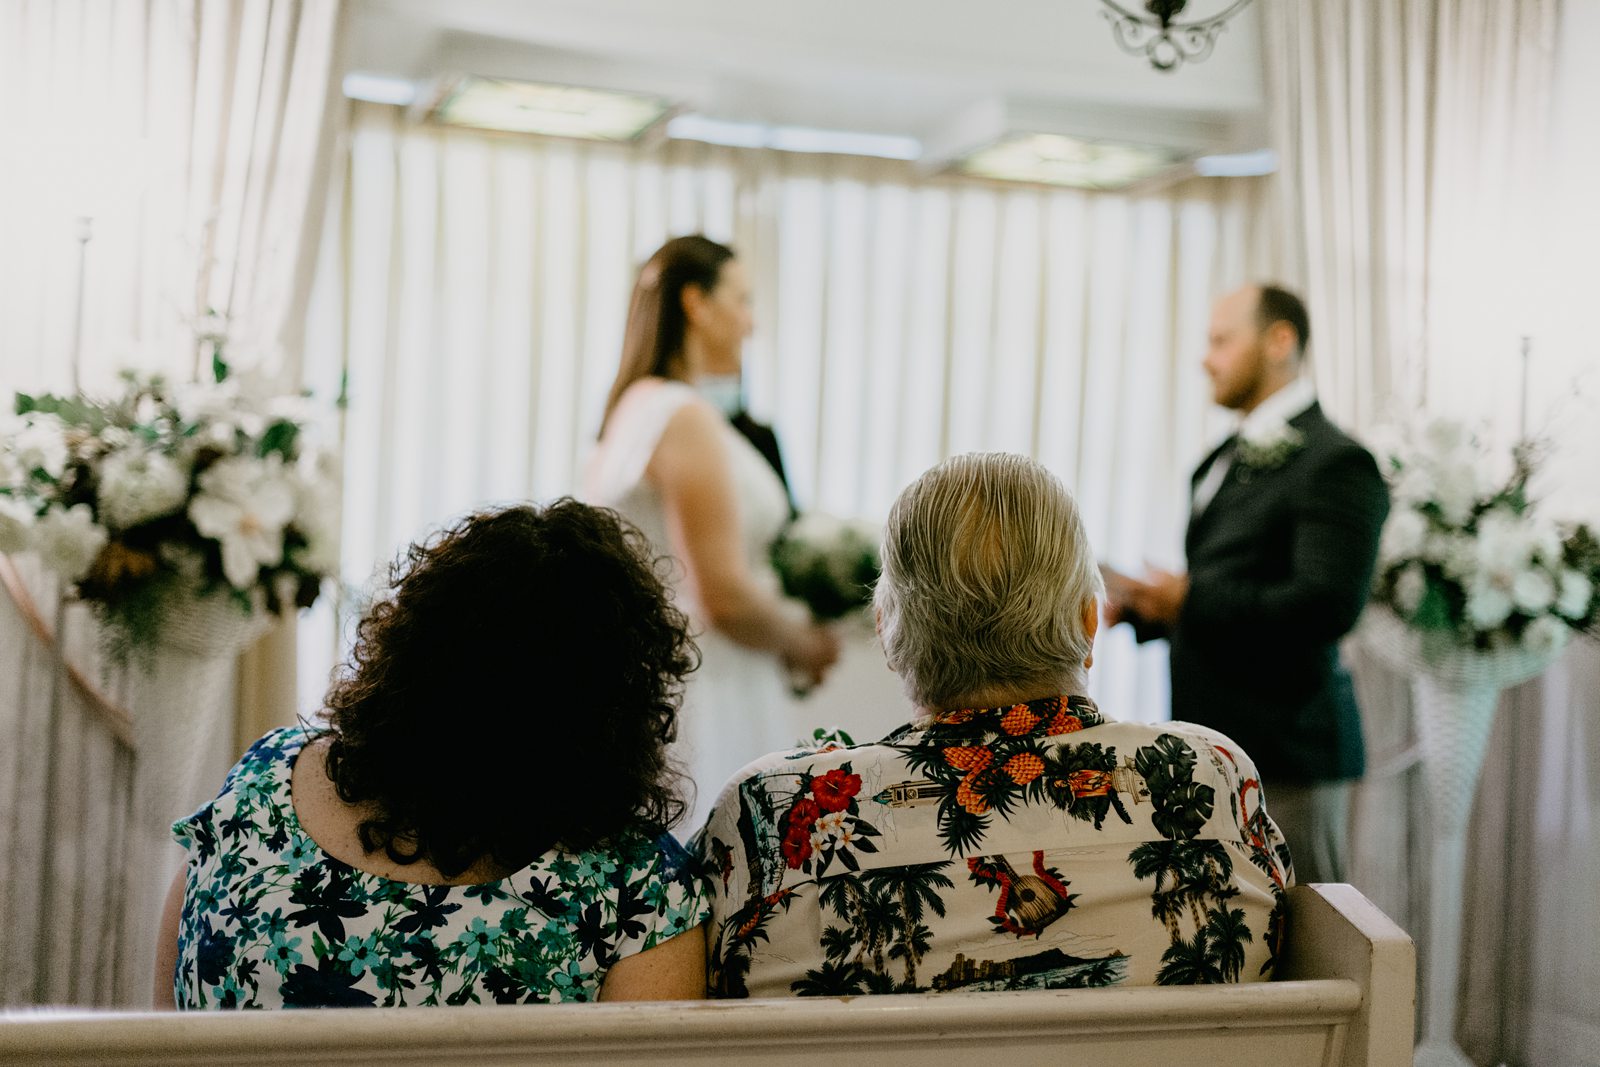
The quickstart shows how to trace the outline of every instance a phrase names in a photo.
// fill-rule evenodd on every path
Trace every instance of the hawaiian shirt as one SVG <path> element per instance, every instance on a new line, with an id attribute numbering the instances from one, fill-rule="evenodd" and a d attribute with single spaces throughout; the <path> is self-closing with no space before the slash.
<path id="1" fill-rule="evenodd" d="M 747 768 L 723 790 L 706 827 L 692 844 L 711 878 L 710 977 L 713 994 L 736 997 L 1239 982 L 1269 977 L 1282 932 L 1284 891 L 1292 879 L 1286 846 L 1266 811 L 1254 765 L 1226 736 L 1195 725 L 1118 723 L 1107 718 L 1085 697 L 1069 695 L 1005 707 L 950 712 L 899 729 L 878 743 L 773 754 Z"/>
<path id="2" fill-rule="evenodd" d="M 302 829 L 288 793 L 295 757 L 317 732 L 299 727 L 276 730 L 255 743 L 230 772 L 218 797 L 172 828 L 188 854 L 174 987 L 179 1008 L 246 1008 L 594 1001 L 612 964 L 691 929 L 708 918 L 704 891 L 685 853 L 669 835 L 653 840 L 640 835 L 610 848 L 579 853 L 551 850 L 526 867 L 499 881 L 457 886 L 412 884 L 362 872 L 324 853 Z"/>

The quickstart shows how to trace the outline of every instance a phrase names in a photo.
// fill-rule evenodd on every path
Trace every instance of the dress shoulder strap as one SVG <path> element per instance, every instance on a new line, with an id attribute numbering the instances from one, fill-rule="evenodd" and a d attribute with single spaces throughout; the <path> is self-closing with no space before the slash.
<path id="1" fill-rule="evenodd" d="M 677 412 L 699 396 L 688 384 L 671 380 L 651 379 L 635 383 L 621 397 L 585 474 L 585 498 L 598 503 L 610 503 L 631 490 L 640 482 L 668 424 Z"/>

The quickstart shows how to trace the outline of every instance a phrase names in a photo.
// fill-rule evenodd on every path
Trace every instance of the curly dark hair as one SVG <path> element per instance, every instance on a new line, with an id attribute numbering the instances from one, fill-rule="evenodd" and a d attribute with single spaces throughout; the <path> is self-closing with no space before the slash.
<path id="1" fill-rule="evenodd" d="M 505 869 L 517 870 L 554 845 L 579 852 L 635 831 L 657 836 L 683 817 L 680 779 L 664 750 L 675 734 L 684 676 L 699 664 L 686 619 L 673 605 L 644 535 L 614 512 L 563 498 L 546 507 L 518 506 L 479 512 L 404 553 L 390 568 L 390 588 L 360 621 L 352 657 L 327 697 L 332 739 L 326 762 L 328 776 L 345 803 L 370 805 L 378 812 L 358 826 L 364 848 L 402 864 L 424 859 L 449 878 L 487 857 Z"/>

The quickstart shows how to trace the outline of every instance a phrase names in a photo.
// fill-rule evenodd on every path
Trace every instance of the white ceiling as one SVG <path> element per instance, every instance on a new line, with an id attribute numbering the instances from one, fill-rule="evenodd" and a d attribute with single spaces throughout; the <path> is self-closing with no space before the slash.
<path id="1" fill-rule="evenodd" d="M 1034 115 L 1054 111 L 1068 127 L 1074 117 L 1118 116 L 1118 124 L 1197 122 L 1215 130 L 1219 121 L 1233 129 L 1234 147 L 1248 147 L 1258 133 L 1262 91 L 1257 4 L 1249 6 L 1230 23 L 1209 60 L 1165 74 L 1117 48 L 1099 0 L 818 0 L 778 3 L 771 0 L 357 0 L 349 68 L 421 77 L 462 72 L 657 92 L 713 117 L 908 135 L 935 141 L 953 120 L 976 105 L 1001 101 Z M 1192 14 L 1214 13 L 1220 0 L 1193 0 Z"/>

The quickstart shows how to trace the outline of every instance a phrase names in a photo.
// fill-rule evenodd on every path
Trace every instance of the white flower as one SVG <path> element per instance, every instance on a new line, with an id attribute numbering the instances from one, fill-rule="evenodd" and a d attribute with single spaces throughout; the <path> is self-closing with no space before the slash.
<path id="1" fill-rule="evenodd" d="M 1443 417 L 1432 420 L 1423 428 L 1422 443 L 1425 449 L 1435 457 L 1443 459 L 1453 459 L 1461 452 L 1471 447 L 1471 436 L 1465 424 L 1453 419 Z"/>
<path id="2" fill-rule="evenodd" d="M 161 406 L 150 394 L 141 395 L 135 405 L 134 418 L 135 422 L 147 426 L 151 426 L 159 419 L 161 412 Z"/>
<path id="3" fill-rule="evenodd" d="M 1255 419 L 1247 420 L 1241 427 L 1239 435 L 1240 441 L 1258 449 L 1269 449 L 1296 438 L 1297 434 L 1281 416 L 1259 416 Z"/>
<path id="4" fill-rule="evenodd" d="M 1401 471 L 1393 486 L 1393 493 L 1396 503 L 1410 509 L 1429 502 L 1433 499 L 1433 478 L 1425 468 L 1415 464 L 1407 464 Z"/>
<path id="5" fill-rule="evenodd" d="M 1476 475 L 1471 464 L 1438 469 L 1435 473 L 1433 489 L 1433 498 L 1440 508 L 1441 516 L 1449 525 L 1463 525 L 1468 521 L 1478 500 Z"/>
<path id="6" fill-rule="evenodd" d="M 1510 478 L 1510 457 L 1502 453 L 1491 455 L 1474 457 L 1472 464 L 1477 495 L 1482 498 L 1492 497 L 1505 487 Z"/>
<path id="7" fill-rule="evenodd" d="M 823 837 L 831 837 L 836 836 L 841 832 L 848 817 L 845 812 L 841 811 L 822 815 L 816 823 L 816 832 Z"/>
<path id="8" fill-rule="evenodd" d="M 1517 608 L 1529 615 L 1539 614 L 1549 608 L 1555 599 L 1557 590 L 1554 582 L 1548 573 L 1540 569 L 1531 569 L 1518 574 L 1512 585 L 1512 598 Z"/>
<path id="9" fill-rule="evenodd" d="M 271 398 L 265 406 L 265 413 L 271 421 L 290 421 L 303 428 L 313 424 L 320 412 L 317 406 L 307 397 L 296 395 L 282 395 Z"/>
<path id="10" fill-rule="evenodd" d="M 1405 568 L 1396 579 L 1393 592 L 1395 603 L 1407 617 L 1416 611 L 1426 590 L 1426 579 L 1421 567 L 1414 564 Z"/>
<path id="11" fill-rule="evenodd" d="M 820 548 L 830 547 L 842 537 L 845 531 L 845 525 L 839 518 L 820 512 L 807 512 L 799 517 L 785 530 L 785 538 L 793 543 Z"/>
<path id="12" fill-rule="evenodd" d="M 203 427 L 200 437 L 206 442 L 225 448 L 233 448 L 235 433 L 240 432 L 252 437 L 258 436 L 266 427 L 266 419 L 243 395 L 235 377 L 219 384 L 186 386 L 175 389 L 170 400 L 183 422 Z"/>
<path id="13" fill-rule="evenodd" d="M 233 411 L 237 402 L 236 390 L 229 382 L 214 385 L 198 384 L 179 385 L 172 390 L 170 401 L 182 421 L 189 424 L 205 423 L 229 416 Z"/>
<path id="14" fill-rule="evenodd" d="M 120 426 L 107 426 L 99 432 L 98 436 L 102 444 L 112 450 L 125 448 L 131 446 L 135 440 L 132 431 Z"/>
<path id="15" fill-rule="evenodd" d="M 1431 562 L 1439 563 L 1446 574 L 1464 583 L 1479 573 L 1478 544 L 1469 534 L 1430 534 L 1424 547 L 1423 558 Z"/>
<path id="16" fill-rule="evenodd" d="M 338 526 L 340 495 L 336 460 L 329 452 L 303 456 L 291 479 L 295 496 L 293 524 L 306 539 L 307 545 L 294 551 L 294 562 L 302 569 L 320 575 L 332 575 L 338 572 L 340 559 Z"/>
<path id="17" fill-rule="evenodd" d="M 35 524 L 34 510 L 10 495 L 0 495 L 0 553 L 13 554 L 28 551 L 32 546 L 32 530 Z"/>
<path id="18" fill-rule="evenodd" d="M 812 839 L 813 847 L 820 851 L 826 849 L 848 844 L 854 839 L 853 830 L 853 821 L 846 812 L 841 811 L 824 815 L 819 818 L 813 831 Z"/>
<path id="19" fill-rule="evenodd" d="M 45 564 L 67 582 L 75 582 L 83 578 L 108 541 L 108 534 L 104 528 L 95 523 L 92 511 L 87 504 L 78 504 L 69 509 L 53 505 L 36 523 L 34 545 Z"/>
<path id="20" fill-rule="evenodd" d="M 42 468 L 52 479 L 59 479 L 63 473 L 68 459 L 68 451 L 63 424 L 54 415 L 37 415 L 28 416 L 26 424 L 13 438 L 11 449 L 19 466 L 26 474 Z"/>
<path id="21" fill-rule="evenodd" d="M 1563 616 L 1570 619 L 1580 618 L 1586 614 L 1594 591 L 1592 582 L 1585 576 L 1576 570 L 1569 569 L 1562 572 L 1558 599 L 1556 603 L 1556 611 Z"/>
<path id="22" fill-rule="evenodd" d="M 188 497 L 189 476 L 171 459 L 160 453 L 137 448 L 131 448 L 112 453 L 104 461 L 100 475 L 99 502 L 102 516 L 112 528 L 126 529 L 180 511 Z"/>
<path id="23" fill-rule="evenodd" d="M 1303 435 L 1281 417 L 1267 416 L 1247 420 L 1240 428 L 1236 454 L 1239 462 L 1245 466 L 1264 470 L 1274 468 L 1284 463 L 1303 444 Z"/>
<path id="24" fill-rule="evenodd" d="M 201 534 L 221 543 L 224 575 L 235 588 L 247 589 L 255 584 L 261 567 L 280 565 L 283 555 L 283 530 L 294 514 L 295 504 L 293 489 L 281 474 L 281 465 L 274 456 L 266 462 L 243 458 L 222 459 L 206 470 L 199 480 L 200 491 L 191 502 L 187 513 Z"/>
<path id="25" fill-rule="evenodd" d="M 1415 510 L 1405 509 L 1393 514 L 1383 528 L 1380 551 L 1385 560 L 1400 561 L 1414 558 L 1422 550 L 1429 531 L 1429 524 L 1426 518 Z"/>
<path id="26" fill-rule="evenodd" d="M 1524 539 L 1531 556 L 1539 559 L 1550 565 L 1558 564 L 1563 555 L 1563 546 L 1560 532 L 1555 523 L 1546 520 L 1541 517 L 1529 515 L 1526 520 Z"/>
<path id="27" fill-rule="evenodd" d="M 0 488 L 9 489 L 17 488 L 24 483 L 27 473 L 9 450 L 0 445 Z"/>
<path id="28" fill-rule="evenodd" d="M 1561 646 L 1567 634 L 1567 627 L 1553 616 L 1544 615 L 1531 621 L 1522 634 L 1522 641 L 1525 647 L 1536 652 L 1547 653 L 1555 650 Z"/>
<path id="29" fill-rule="evenodd" d="M 1527 565 L 1533 556 L 1526 526 L 1516 514 L 1505 508 L 1497 508 L 1481 517 L 1478 526 L 1477 555 L 1485 569 L 1508 575 L 1515 573 Z"/>
<path id="30" fill-rule="evenodd" d="M 1508 592 L 1492 582 L 1479 580 L 1470 587 L 1466 608 L 1467 617 L 1475 629 L 1483 631 L 1491 630 L 1503 624 L 1512 612 L 1514 605 L 1512 598 Z"/>

